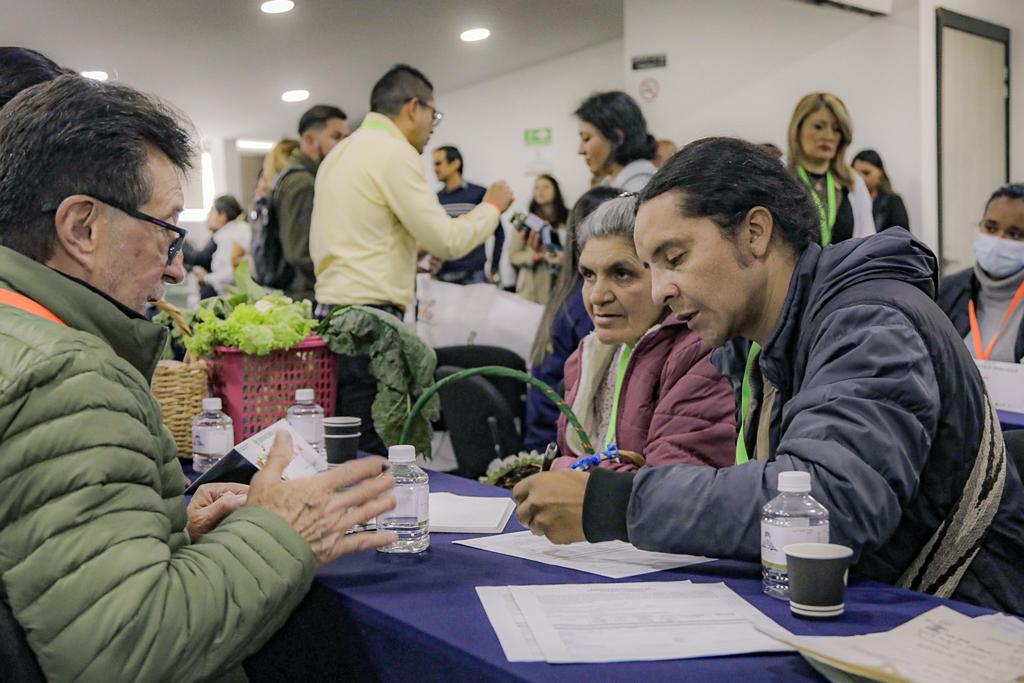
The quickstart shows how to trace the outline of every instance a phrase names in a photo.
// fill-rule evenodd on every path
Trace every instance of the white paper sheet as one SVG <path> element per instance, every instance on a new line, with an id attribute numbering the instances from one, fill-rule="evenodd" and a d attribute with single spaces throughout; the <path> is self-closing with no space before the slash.
<path id="1" fill-rule="evenodd" d="M 481 586 L 476 588 L 480 600 L 509 662 L 521 662 L 544 661 L 544 655 L 513 595 L 509 586 Z"/>
<path id="2" fill-rule="evenodd" d="M 999 682 L 1011 681 L 1024 675 L 1024 635 L 1012 629 L 1000 628 L 963 615 L 945 606 L 939 606 L 887 632 L 860 636 L 838 637 L 798 637 L 791 634 L 774 634 L 777 638 L 798 648 L 804 656 L 821 660 L 845 671 L 865 676 L 924 683 Z"/>
<path id="3" fill-rule="evenodd" d="M 978 623 L 983 623 L 988 626 L 1018 634 L 1024 635 L 1024 619 L 1017 617 L 1000 613 L 975 617 L 974 621 Z"/>
<path id="4" fill-rule="evenodd" d="M 284 479 L 298 479 L 311 476 L 326 468 L 326 462 L 291 426 L 287 420 L 283 419 L 239 443 L 233 448 L 248 461 L 259 469 L 264 465 L 271 449 L 276 433 L 280 429 L 287 430 L 292 436 L 294 456 L 292 460 L 285 469 L 283 475 Z"/>
<path id="5" fill-rule="evenodd" d="M 429 523 L 430 531 L 436 533 L 499 533 L 503 531 L 515 508 L 515 502 L 510 498 L 460 496 L 452 493 L 429 493 Z"/>
<path id="6" fill-rule="evenodd" d="M 511 591 L 547 661 L 551 663 L 587 663 L 625 661 L 647 661 L 729 655 L 756 652 L 791 651 L 789 647 L 759 632 L 754 624 L 779 628 L 760 612 L 722 584 L 693 584 L 685 581 L 612 584 L 581 584 L 538 586 L 511 586 Z"/>
<path id="7" fill-rule="evenodd" d="M 597 543 L 579 543 L 567 545 L 555 545 L 543 537 L 533 535 L 529 530 L 503 535 L 457 541 L 455 543 L 493 552 L 613 578 L 626 578 L 711 561 L 712 558 L 687 555 L 679 555 L 642 551 L 627 543 L 616 541 Z"/>

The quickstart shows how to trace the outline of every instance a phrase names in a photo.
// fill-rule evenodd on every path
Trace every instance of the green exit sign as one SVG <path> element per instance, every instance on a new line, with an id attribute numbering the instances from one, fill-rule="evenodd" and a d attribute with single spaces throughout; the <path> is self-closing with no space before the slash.
<path id="1" fill-rule="evenodd" d="M 524 138 L 526 146 L 547 146 L 551 144 L 552 132 L 549 126 L 544 128 L 524 129 Z"/>

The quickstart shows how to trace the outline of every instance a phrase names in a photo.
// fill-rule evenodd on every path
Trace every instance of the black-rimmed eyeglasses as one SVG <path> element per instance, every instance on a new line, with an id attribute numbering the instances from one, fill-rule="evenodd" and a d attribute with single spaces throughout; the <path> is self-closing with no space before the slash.
<path id="1" fill-rule="evenodd" d="M 129 216 L 152 224 L 160 228 L 170 231 L 177 236 L 169 247 L 166 265 L 170 266 L 182 248 L 187 233 L 185 229 L 135 209 L 124 206 L 115 201 L 94 195 L 87 195 Z M 54 212 L 61 202 L 45 205 L 40 209 L 44 213 Z"/>

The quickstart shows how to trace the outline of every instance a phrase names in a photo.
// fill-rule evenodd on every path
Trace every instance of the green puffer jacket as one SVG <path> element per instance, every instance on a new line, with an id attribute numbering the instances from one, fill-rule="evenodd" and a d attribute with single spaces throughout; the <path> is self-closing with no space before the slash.
<path id="1" fill-rule="evenodd" d="M 163 425 L 159 406 L 150 393 L 149 381 L 164 344 L 163 328 L 128 314 L 103 295 L 9 249 L 0 246 L 0 285 L 41 303 L 69 326 L 64 327 L 16 308 L 0 305 L 0 599 L 9 605 L 23 629 L 47 679 L 54 681 L 185 681 L 218 679 L 226 673 L 238 674 L 241 660 L 256 651 L 284 622 L 309 588 L 315 567 L 309 546 L 282 517 L 261 508 L 241 508 L 193 545 L 185 532 L 184 480 L 171 435 Z"/>

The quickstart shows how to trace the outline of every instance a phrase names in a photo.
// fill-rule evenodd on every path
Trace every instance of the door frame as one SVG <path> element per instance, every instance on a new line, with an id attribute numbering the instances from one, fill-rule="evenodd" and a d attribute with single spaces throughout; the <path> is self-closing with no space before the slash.
<path id="1" fill-rule="evenodd" d="M 943 29 L 950 28 L 996 41 L 1004 44 L 1005 105 L 1004 122 L 1006 134 L 1006 141 L 1004 167 L 1004 182 L 1009 182 L 1010 174 L 1010 121 L 1010 29 L 1005 27 L 942 8 L 936 8 L 936 101 L 937 123 L 936 141 L 937 159 L 937 199 L 938 261 L 941 275 L 943 256 L 943 177 L 942 154 L 942 44 Z"/>

